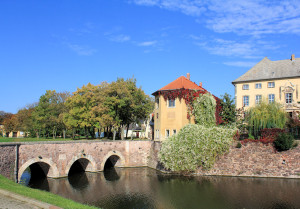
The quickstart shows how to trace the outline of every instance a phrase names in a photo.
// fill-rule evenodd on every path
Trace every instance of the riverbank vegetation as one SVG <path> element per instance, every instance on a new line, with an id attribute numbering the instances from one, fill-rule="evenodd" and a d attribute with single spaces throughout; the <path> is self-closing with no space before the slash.
<path id="1" fill-rule="evenodd" d="M 0 118 L 0 124 L 4 125 L 1 133 L 3 137 L 7 132 L 20 131 L 25 133 L 26 137 L 37 138 L 65 138 L 69 137 L 73 139 L 83 136 L 86 138 L 100 138 L 101 133 L 104 133 L 104 137 L 111 138 L 123 138 L 128 137 L 128 129 L 131 124 L 138 124 L 143 120 L 147 119 L 155 104 L 150 97 L 144 93 L 144 91 L 136 86 L 136 80 L 133 78 L 125 80 L 120 78 L 115 81 L 110 83 L 104 82 L 98 85 L 88 84 L 79 88 L 72 94 L 65 92 L 58 93 L 54 90 L 47 90 L 45 94 L 41 96 L 38 102 L 19 110 L 17 114 L 1 113 Z M 126 134 L 123 133 L 126 128 Z M 97 136 L 94 134 L 97 132 Z"/>
<path id="2" fill-rule="evenodd" d="M 66 209 L 96 209 L 97 207 L 85 205 L 76 202 L 62 197 L 58 195 L 53 194 L 49 192 L 43 191 L 37 189 L 33 189 L 16 183 L 0 175 L 0 188 L 11 192 L 41 201 Z"/>
<path id="3" fill-rule="evenodd" d="M 162 162 L 166 169 L 177 172 L 192 172 L 199 168 L 208 169 L 212 167 L 217 157 L 228 151 L 237 129 L 224 126 L 217 125 L 216 120 L 216 99 L 209 93 L 201 95 L 194 100 L 192 109 L 196 124 L 190 124 L 183 127 L 178 134 L 174 135 L 162 143 L 162 147 L 159 154 L 160 161 Z"/>

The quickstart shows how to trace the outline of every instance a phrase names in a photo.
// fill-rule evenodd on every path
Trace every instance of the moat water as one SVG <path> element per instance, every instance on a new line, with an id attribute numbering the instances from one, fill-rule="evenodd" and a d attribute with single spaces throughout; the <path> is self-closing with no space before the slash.
<path id="1" fill-rule="evenodd" d="M 48 191 L 81 203 L 92 205 L 106 209 L 167 209 L 300 209 L 300 179 L 255 178 L 225 177 L 186 177 L 162 174 L 155 170 L 147 168 L 112 168 L 100 173 L 88 173 L 82 172 L 73 174 L 67 178 L 58 179 L 36 178 L 30 178 L 30 172 L 23 175 L 23 182 L 30 187 Z"/>

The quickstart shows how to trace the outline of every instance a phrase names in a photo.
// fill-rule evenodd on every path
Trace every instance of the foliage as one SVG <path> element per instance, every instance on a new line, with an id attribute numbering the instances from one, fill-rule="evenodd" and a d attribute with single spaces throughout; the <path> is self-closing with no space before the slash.
<path id="1" fill-rule="evenodd" d="M 259 131 L 265 128 L 284 128 L 285 125 L 287 120 L 287 116 L 285 111 L 281 108 L 281 104 L 275 102 L 273 103 L 267 103 L 266 101 L 262 101 L 262 102 L 254 107 L 250 108 L 248 112 L 247 113 L 247 118 L 249 129 L 249 133 L 253 134 L 254 136 L 258 136 Z"/>
<path id="2" fill-rule="evenodd" d="M 194 106 L 194 101 L 202 95 L 207 93 L 211 94 L 208 91 L 204 90 L 194 90 L 186 89 L 182 88 L 182 89 L 171 90 L 163 91 L 159 91 L 155 94 L 162 95 L 165 100 L 170 99 L 174 99 L 179 98 L 179 100 L 184 99 L 188 109 L 187 114 L 187 118 L 190 119 L 191 115 L 192 117 Z M 216 123 L 218 125 L 222 123 L 223 121 L 221 115 L 222 108 L 221 105 L 221 101 L 219 98 L 212 95 L 216 102 L 216 109 L 215 113 Z"/>
<path id="3" fill-rule="evenodd" d="M 16 183 L 0 175 L 0 188 L 20 195 L 31 198 L 57 206 L 62 208 L 69 209 L 96 209 L 96 207 L 86 205 L 78 203 L 74 201 L 62 197 L 58 195 L 53 194 L 49 192 L 43 191 L 37 189 L 33 189 Z"/>
<path id="4" fill-rule="evenodd" d="M 205 93 L 207 94 L 199 95 L 199 96 L 193 103 L 193 114 L 195 117 L 195 123 L 201 125 L 208 127 L 216 125 L 216 119 L 215 115 L 216 109 L 216 101 L 213 96 L 209 93 Z"/>
<path id="5" fill-rule="evenodd" d="M 167 169 L 178 172 L 188 172 L 193 171 L 200 167 L 207 169 L 211 168 L 213 165 L 217 156 L 221 155 L 227 151 L 228 151 L 233 139 L 232 138 L 236 131 L 237 130 L 232 129 L 228 129 L 223 127 L 212 126 L 214 127 L 207 127 L 193 124 L 189 124 L 184 127 L 180 130 L 178 134 L 174 135 L 168 139 L 163 142 L 159 156 L 161 161 Z"/>
<path id="6" fill-rule="evenodd" d="M 264 128 L 266 129 L 262 129 L 261 132 L 261 137 L 263 138 L 267 138 L 274 139 L 274 141 L 279 133 L 283 133 L 286 132 L 285 129 L 275 128 Z"/>
<path id="7" fill-rule="evenodd" d="M 293 146 L 294 141 L 294 137 L 290 134 L 286 133 L 280 133 L 276 138 L 275 142 L 274 140 L 274 145 L 277 150 L 279 151 L 283 151 L 291 149 Z"/>
<path id="8" fill-rule="evenodd" d="M 253 139 L 254 141 L 255 138 L 250 132 L 248 138 L 249 139 Z"/>
<path id="9" fill-rule="evenodd" d="M 62 120 L 62 114 L 66 111 L 65 104 L 65 103 L 67 99 L 70 95 L 68 92 L 58 93 L 54 90 L 47 90 L 45 94 L 40 97 L 38 105 L 35 107 L 33 112 L 32 113 L 33 125 L 34 127 L 37 131 L 38 134 L 40 130 L 43 131 L 44 135 L 48 135 L 52 133 L 54 139 L 56 137 L 56 133 L 58 129 L 60 130 L 65 128 L 64 124 Z"/>
<path id="10" fill-rule="evenodd" d="M 238 142 L 236 146 L 236 148 L 241 148 L 242 146 L 241 142 Z"/>
<path id="11" fill-rule="evenodd" d="M 221 101 L 221 105 L 222 109 L 220 114 L 225 124 L 232 123 L 234 123 L 236 120 L 236 109 L 234 101 L 229 94 L 226 93 L 222 96 Z"/>
<path id="12" fill-rule="evenodd" d="M 248 138 L 249 139 L 245 139 L 240 141 L 242 145 L 244 145 L 250 142 L 257 143 L 261 143 L 266 145 L 273 144 L 274 140 L 275 139 L 269 138 L 261 138 L 257 140 Z"/>

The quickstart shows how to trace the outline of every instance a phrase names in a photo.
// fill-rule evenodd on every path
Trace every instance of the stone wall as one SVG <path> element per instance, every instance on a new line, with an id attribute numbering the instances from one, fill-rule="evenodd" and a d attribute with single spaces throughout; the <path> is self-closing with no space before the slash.
<path id="1" fill-rule="evenodd" d="M 199 174 L 206 175 L 217 175 L 240 176 L 245 176 L 268 177 L 281 177 L 296 178 L 300 178 L 300 146 L 290 150 L 282 152 L 278 152 L 270 145 L 264 145 L 261 143 L 250 142 L 240 148 L 236 148 L 235 146 L 232 146 L 229 152 L 217 160 L 214 166 L 210 171 L 204 171 L 200 170 L 196 172 Z"/>
<path id="2" fill-rule="evenodd" d="M 14 175 L 15 161 L 16 155 L 15 157 L 16 152 L 16 150 L 15 152 L 16 146 L 12 145 L 13 146 L 6 145 L 4 146 L 0 145 L 0 174 L 12 180 L 14 180 Z"/>

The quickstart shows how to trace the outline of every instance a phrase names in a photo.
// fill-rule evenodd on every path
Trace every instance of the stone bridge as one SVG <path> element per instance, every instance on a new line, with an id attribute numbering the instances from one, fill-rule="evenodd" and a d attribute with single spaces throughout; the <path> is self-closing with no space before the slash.
<path id="1" fill-rule="evenodd" d="M 1 174 L 12 179 L 19 180 L 24 172 L 29 166 L 32 169 L 39 167 L 47 177 L 55 178 L 66 177 L 74 167 L 79 167 L 85 171 L 92 172 L 96 172 L 103 171 L 106 165 L 118 167 L 140 167 L 144 166 L 155 167 L 157 163 L 152 159 L 155 142 L 151 141 L 65 141 L 63 142 L 33 142 L 0 144 L 0 174 Z"/>

